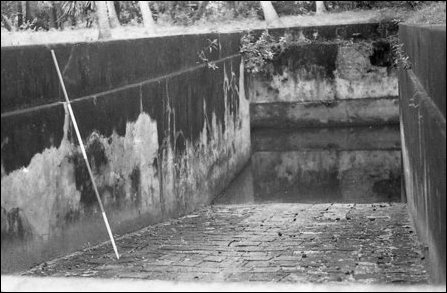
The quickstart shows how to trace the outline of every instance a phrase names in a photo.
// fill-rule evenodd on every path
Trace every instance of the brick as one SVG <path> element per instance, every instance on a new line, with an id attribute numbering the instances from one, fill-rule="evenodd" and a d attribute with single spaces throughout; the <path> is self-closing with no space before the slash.
<path id="1" fill-rule="evenodd" d="M 265 267 L 267 267 L 271 266 L 271 263 L 268 261 L 260 261 L 246 260 L 245 263 L 244 267 L 247 268 Z"/>
<path id="2" fill-rule="evenodd" d="M 385 206 L 372 214 L 372 205 L 356 205 L 355 209 L 350 209 L 351 220 L 347 222 L 322 220 L 321 214 L 327 207 L 336 214 L 346 211 L 346 205 L 332 205 L 274 204 L 262 206 L 205 209 L 194 213 L 200 216 L 172 221 L 167 225 L 157 225 L 126 236 L 116 241 L 127 249 L 121 260 L 117 262 L 109 247 L 101 246 L 68 258 L 58 260 L 28 271 L 26 275 L 47 276 L 65 276 L 113 278 L 118 277 L 186 281 L 270 281 L 293 282 L 350 282 L 369 282 L 422 283 L 427 282 L 427 271 L 422 260 L 415 233 L 408 233 L 404 227 L 410 223 L 404 205 Z M 378 219 L 370 222 L 366 216 L 374 216 Z M 291 223 L 293 217 L 298 219 Z M 172 228 L 179 232 L 173 233 Z M 278 236 L 280 230 L 283 236 Z"/>
<path id="3" fill-rule="evenodd" d="M 225 258 L 216 256 L 208 256 L 204 258 L 204 261 L 211 262 L 218 262 L 218 263 L 222 262 Z"/>
<path id="4" fill-rule="evenodd" d="M 262 243 L 260 242 L 239 242 L 234 245 L 237 247 L 249 247 L 253 246 L 255 247 L 260 245 Z"/>

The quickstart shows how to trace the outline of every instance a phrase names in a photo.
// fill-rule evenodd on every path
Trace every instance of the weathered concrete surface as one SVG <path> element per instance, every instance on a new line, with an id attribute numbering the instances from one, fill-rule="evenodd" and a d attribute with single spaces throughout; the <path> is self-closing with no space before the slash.
<path id="1" fill-rule="evenodd" d="M 323 201 L 338 202 L 362 203 L 384 201 L 401 201 L 401 156 L 400 151 L 385 151 L 371 150 L 367 151 L 319 150 L 313 150 L 278 152 L 274 151 L 264 151 L 254 153 L 251 159 L 252 164 L 255 199 L 256 202 L 319 202 Z"/>
<path id="2" fill-rule="evenodd" d="M 390 103 L 389 98 L 398 98 L 397 71 L 392 67 L 391 50 L 390 45 L 385 38 L 387 34 L 395 33 L 394 28 L 385 25 L 374 28 L 385 31 L 384 36 L 364 31 L 365 27 L 358 27 L 354 25 L 349 34 L 340 33 L 342 29 L 334 35 L 330 34 L 326 37 L 320 37 L 328 27 L 314 28 L 311 34 L 302 32 L 293 33 L 285 31 L 283 36 L 292 44 L 286 51 L 274 59 L 266 68 L 266 72 L 253 75 L 250 81 L 250 96 L 252 119 L 252 127 L 274 126 L 278 127 L 346 124 L 344 125 L 398 123 L 398 105 Z M 364 100 L 369 104 L 360 106 L 356 100 Z M 374 25 L 370 24 L 372 30 Z"/>
<path id="3" fill-rule="evenodd" d="M 106 245 L 88 248 L 76 254 L 42 264 L 23 274 L 29 276 L 127 278 L 185 281 L 271 281 L 283 283 L 299 283 L 372 284 L 425 284 L 428 278 L 424 265 L 424 257 L 409 222 L 405 204 L 329 204 L 288 204 L 213 206 L 185 217 L 149 227 L 118 239 L 117 244 L 122 252 L 122 257 L 118 262 Z"/>
<path id="4" fill-rule="evenodd" d="M 399 37 L 404 46 L 404 51 L 410 58 L 412 70 L 417 77 L 422 86 L 444 116 L 446 115 L 446 86 L 445 79 L 446 57 L 446 42 L 445 25 L 401 25 L 399 29 Z"/>
<path id="5" fill-rule="evenodd" d="M 206 52 L 206 56 L 211 62 L 239 53 L 239 34 L 214 34 L 185 35 L 96 42 L 71 44 L 52 44 L 48 46 L 37 45 L 33 46 L 1 47 L 1 54 L 2 66 L 1 81 L 2 85 L 9 85 L 1 87 L 1 109 L 2 113 L 14 110 L 23 109 L 24 106 L 36 106 L 61 101 L 59 83 L 51 57 L 48 53 L 50 48 L 55 50 L 66 84 L 71 100 L 132 84 L 142 82 L 179 71 L 191 69 L 199 64 L 198 53 L 209 45 L 209 40 L 217 39 L 220 44 L 220 49 Z"/>
<path id="6" fill-rule="evenodd" d="M 340 100 L 302 103 L 298 102 L 253 103 L 250 104 L 250 118 L 252 128 L 261 128 L 265 127 L 272 128 L 322 127 L 341 126 L 375 126 L 391 124 L 397 124 L 399 120 L 399 106 L 397 98 L 384 98 L 380 99 L 370 99 Z"/>
<path id="7" fill-rule="evenodd" d="M 399 84 L 401 107 L 401 129 L 404 170 L 409 210 L 421 240 L 427 245 L 431 266 L 431 277 L 433 282 L 446 283 L 446 126 L 445 107 L 446 93 L 445 89 L 446 73 L 446 25 L 431 26 L 421 25 L 401 25 L 399 33 L 399 37 L 412 65 L 412 69 L 399 72 Z"/>
<path id="8" fill-rule="evenodd" d="M 325 25 L 311 26 L 297 27 L 279 28 L 269 29 L 270 33 L 275 36 L 282 36 L 285 32 L 293 37 L 293 39 L 298 39 L 304 36 L 306 39 L 320 41 L 328 41 L 336 39 L 356 40 L 373 39 L 381 39 L 385 38 L 391 34 L 397 32 L 399 28 L 397 24 L 393 22 L 377 23 L 374 22 L 370 23 L 362 23 L 338 25 Z M 263 30 L 256 31 L 260 34 L 264 31 Z"/>
<path id="9" fill-rule="evenodd" d="M 213 70 L 202 64 L 197 65 L 197 53 L 208 43 L 207 38 L 220 36 L 197 35 L 179 36 L 177 40 L 171 38 L 54 46 L 66 81 L 73 108 L 101 196 L 115 233 L 132 231 L 167 218 L 183 215 L 209 203 L 243 167 L 250 156 L 249 102 L 245 96 L 243 68 L 238 51 L 239 34 L 223 35 L 227 42 L 216 52 L 211 53 L 219 69 Z M 91 183 L 67 112 L 63 103 L 51 103 L 61 99 L 58 87 L 49 85 L 58 81 L 47 47 L 21 47 L 2 50 L 2 148 L 1 220 L 2 246 L 2 272 L 26 268 L 32 264 L 107 238 Z M 162 57 L 152 58 L 145 55 L 159 50 Z M 19 83 L 3 83 L 13 75 Z M 23 90 L 15 102 L 10 104 L 18 89 Z M 175 61 L 183 56 L 190 56 L 179 64 Z M 40 56 L 49 63 L 42 67 Z M 154 45 L 165 41 L 166 47 Z M 15 64 L 4 64 L 3 59 Z"/>
<path id="10" fill-rule="evenodd" d="M 282 151 L 326 149 L 347 150 L 401 150 L 400 133 L 400 129 L 398 125 L 392 125 L 383 127 L 348 127 L 344 128 L 340 127 L 328 128 L 272 129 L 257 129 L 251 132 L 252 143 L 251 143 L 253 152 L 262 151 Z"/>
<path id="11" fill-rule="evenodd" d="M 253 103 L 290 102 L 321 101 L 329 101 L 337 99 L 377 98 L 391 96 L 397 96 L 397 73 L 389 68 L 391 64 L 391 60 L 381 60 L 381 66 L 371 64 L 371 58 L 375 44 L 371 40 L 371 43 L 340 44 L 336 42 L 327 44 L 311 44 L 292 47 L 278 57 L 273 63 L 270 74 L 261 74 L 254 78 L 250 98 Z M 390 58 L 387 54 L 381 58 Z M 381 46 L 389 46 L 388 42 Z M 386 48 L 388 54 L 391 48 Z"/>
<path id="12" fill-rule="evenodd" d="M 362 127 L 340 128 L 339 127 L 298 129 L 255 129 L 251 131 L 253 153 L 249 164 L 241 173 L 213 202 L 217 204 L 254 203 L 307 203 L 326 202 L 351 203 L 396 202 L 405 201 L 401 163 L 400 140 L 400 131 L 398 126 L 376 128 L 370 127 Z"/>
<path id="13" fill-rule="evenodd" d="M 397 126 L 376 128 L 370 127 L 333 128 L 285 129 L 281 130 L 273 129 L 256 129 L 252 131 L 252 142 L 253 154 L 251 160 L 254 201 L 262 203 L 269 202 L 340 202 L 349 203 L 400 202 L 402 198 L 401 187 L 402 183 L 401 168 L 400 134 Z"/>

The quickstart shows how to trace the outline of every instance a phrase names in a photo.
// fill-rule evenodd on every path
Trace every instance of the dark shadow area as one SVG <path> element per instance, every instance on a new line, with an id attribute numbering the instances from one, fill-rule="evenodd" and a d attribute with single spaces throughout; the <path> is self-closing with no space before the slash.
<path id="1" fill-rule="evenodd" d="M 241 173 L 215 201 L 215 204 L 274 203 L 358 203 L 401 202 L 401 183 L 402 177 L 400 139 L 399 125 L 383 127 L 320 128 L 296 129 L 256 129 L 252 131 L 252 146 L 253 154 L 250 162 Z"/>

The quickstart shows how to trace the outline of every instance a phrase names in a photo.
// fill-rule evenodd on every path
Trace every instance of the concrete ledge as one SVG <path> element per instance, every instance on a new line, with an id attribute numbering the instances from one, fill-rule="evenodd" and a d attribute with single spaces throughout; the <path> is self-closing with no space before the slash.
<path id="1" fill-rule="evenodd" d="M 251 128 L 273 127 L 276 128 L 301 127 L 323 127 L 346 126 L 369 126 L 378 125 L 397 124 L 399 120 L 398 98 L 379 98 L 377 99 L 369 99 L 337 100 L 331 101 L 303 103 L 299 102 L 282 102 L 274 103 L 250 104 L 250 110 Z"/>
<path id="2" fill-rule="evenodd" d="M 346 128 L 342 127 L 324 128 L 294 129 L 257 129 L 252 132 L 252 148 L 254 152 L 259 151 L 280 151 L 329 149 L 344 150 L 401 150 L 399 124 L 382 127 L 364 127 Z"/>
<path id="3" fill-rule="evenodd" d="M 398 29 L 398 26 L 392 22 L 384 23 L 371 22 L 369 23 L 345 24 L 335 25 L 312 26 L 277 28 L 269 29 L 269 33 L 275 36 L 281 36 L 285 33 L 292 35 L 294 37 L 298 38 L 302 35 L 309 39 L 312 39 L 318 41 L 328 41 L 346 39 L 354 39 L 358 40 L 371 39 L 377 39 L 386 38 L 389 34 L 397 33 Z M 255 33 L 261 34 L 264 30 L 255 30 Z"/>

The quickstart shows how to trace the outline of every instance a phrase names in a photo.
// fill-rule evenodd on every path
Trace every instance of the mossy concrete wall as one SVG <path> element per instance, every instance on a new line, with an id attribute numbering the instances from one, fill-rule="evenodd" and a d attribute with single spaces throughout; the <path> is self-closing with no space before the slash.
<path id="1" fill-rule="evenodd" d="M 430 260 L 432 281 L 446 284 L 446 278 L 446 115 L 446 25 L 401 25 L 399 31 L 399 39 L 404 45 L 403 49 L 411 64 L 411 69 L 399 71 L 400 113 L 402 147 L 404 171 L 409 210 L 420 238 L 427 246 L 427 251 Z"/>
<path id="2" fill-rule="evenodd" d="M 278 38 L 284 36 L 290 45 L 287 49 L 267 65 L 264 72 L 253 75 L 250 80 L 249 90 L 252 127 L 303 127 L 328 126 L 380 125 L 398 123 L 398 90 L 397 73 L 392 64 L 391 47 L 386 37 L 397 33 L 397 26 L 390 23 L 367 23 L 359 24 L 281 29 L 270 30 L 270 34 Z"/>
<path id="3" fill-rule="evenodd" d="M 249 101 L 245 94 L 243 67 L 239 53 L 240 34 L 205 34 L 89 43 L 1 48 L 1 246 L 1 273 L 26 268 L 30 265 L 107 239 L 107 235 L 82 155 L 68 114 L 50 52 L 55 50 L 99 190 L 114 233 L 121 234 L 164 219 L 183 215 L 210 202 L 245 165 L 250 156 Z M 216 63 L 218 69 L 213 69 L 201 62 L 197 55 L 204 50 L 208 59 Z M 207 46 L 216 38 L 220 47 L 210 53 Z"/>

